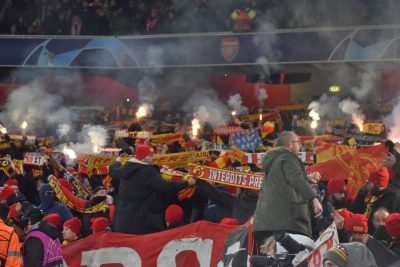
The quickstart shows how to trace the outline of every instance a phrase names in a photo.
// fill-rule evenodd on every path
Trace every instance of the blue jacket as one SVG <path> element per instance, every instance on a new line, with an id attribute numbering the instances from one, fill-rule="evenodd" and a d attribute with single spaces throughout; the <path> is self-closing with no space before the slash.
<path id="1" fill-rule="evenodd" d="M 73 218 L 73 216 L 69 210 L 68 208 L 56 201 L 56 197 L 55 197 L 53 188 L 48 184 L 46 184 L 41 187 L 39 191 L 39 195 L 41 202 L 39 208 L 43 211 L 45 215 L 53 214 L 55 213 L 60 215 L 62 220 L 62 222 L 64 222 Z"/>

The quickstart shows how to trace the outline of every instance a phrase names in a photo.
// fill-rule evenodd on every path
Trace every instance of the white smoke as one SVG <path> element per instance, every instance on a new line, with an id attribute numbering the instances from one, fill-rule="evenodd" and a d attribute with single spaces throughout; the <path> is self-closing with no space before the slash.
<path id="1" fill-rule="evenodd" d="M 194 92 L 190 97 L 188 101 L 185 102 L 183 106 L 183 110 L 188 113 L 196 113 L 196 117 L 200 122 L 203 126 L 206 122 L 211 124 L 213 127 L 226 124 L 230 118 L 229 111 L 227 107 L 223 102 L 219 100 L 216 92 L 212 90 L 206 89 L 199 89 Z"/>
<path id="2" fill-rule="evenodd" d="M 362 100 L 366 98 L 376 87 L 376 82 L 379 77 L 378 72 L 367 71 L 363 72 L 360 76 L 361 81 L 360 83 L 360 87 L 352 87 L 351 90 L 352 94 L 354 95 L 357 100 Z"/>
<path id="3" fill-rule="evenodd" d="M 342 112 L 349 115 L 356 114 L 361 114 L 360 105 L 360 104 L 348 98 L 343 100 L 339 103 L 339 107 Z"/>
<path id="4" fill-rule="evenodd" d="M 78 143 L 69 143 L 69 147 L 77 153 L 97 153 L 99 149 L 104 147 L 107 144 L 108 136 L 107 128 L 103 126 L 99 125 L 84 125 L 81 131 L 78 135 Z"/>
<path id="5" fill-rule="evenodd" d="M 268 95 L 266 89 L 261 87 L 257 87 L 256 90 L 256 96 L 260 104 L 264 102 L 268 97 Z"/>
<path id="6" fill-rule="evenodd" d="M 318 114 L 320 118 L 333 119 L 338 119 L 342 117 L 343 113 L 337 108 L 340 102 L 340 101 L 339 97 L 335 96 L 331 96 L 325 94 L 321 96 L 319 100 L 311 102 L 308 107 L 309 110 L 314 112 Z"/>
<path id="7" fill-rule="evenodd" d="M 1 120 L 13 130 L 18 130 L 23 121 L 26 121 L 28 125 L 27 131 L 33 133 L 41 131 L 45 128 L 51 128 L 60 123 L 60 122 L 68 124 L 76 118 L 76 114 L 68 108 L 64 106 L 63 98 L 57 95 L 49 93 L 43 90 L 40 82 L 34 82 L 32 83 L 21 87 L 11 92 L 8 98 L 3 111 L 0 115 Z"/>
<path id="8" fill-rule="evenodd" d="M 139 92 L 139 101 L 141 105 L 142 106 L 146 105 L 146 116 L 150 117 L 151 116 L 153 111 L 154 111 L 154 105 L 155 101 L 159 98 L 160 94 L 160 93 L 155 83 L 150 77 L 146 76 L 139 82 L 138 86 Z"/>
<path id="9" fill-rule="evenodd" d="M 394 142 L 400 142 L 400 116 L 399 118 L 400 110 L 400 99 L 397 99 L 395 104 L 391 113 L 386 116 L 383 120 L 385 126 L 388 130 L 388 139 L 392 140 Z"/>
<path id="10" fill-rule="evenodd" d="M 68 124 L 62 124 L 58 126 L 57 132 L 59 136 L 67 136 L 69 133 L 71 129 L 71 126 Z"/>
<path id="11" fill-rule="evenodd" d="M 339 107 L 342 112 L 346 114 L 351 116 L 352 122 L 353 123 L 358 126 L 361 131 L 363 130 L 362 126 L 364 121 L 365 121 L 365 116 L 362 112 L 360 108 L 360 104 L 350 99 L 344 99 L 339 103 Z"/>
<path id="12" fill-rule="evenodd" d="M 230 108 L 237 112 L 237 114 L 244 114 L 248 112 L 248 108 L 242 105 L 243 102 L 240 94 L 234 94 L 236 95 L 231 95 L 228 100 L 228 104 Z"/>
<path id="13" fill-rule="evenodd" d="M 259 79 L 258 83 L 264 83 L 268 81 L 271 75 L 271 72 L 269 67 L 267 58 L 263 56 L 264 57 L 261 57 L 256 60 L 256 64 L 261 67 L 260 68 L 258 73 L 259 75 Z"/>
<path id="14" fill-rule="evenodd" d="M 156 73 L 160 73 L 161 72 L 161 68 L 165 65 L 163 61 L 162 62 L 163 56 L 163 50 L 161 46 L 151 45 L 148 47 L 147 47 L 145 55 L 146 55 L 146 61 L 147 65 L 154 68 L 155 69 L 151 69 Z"/>

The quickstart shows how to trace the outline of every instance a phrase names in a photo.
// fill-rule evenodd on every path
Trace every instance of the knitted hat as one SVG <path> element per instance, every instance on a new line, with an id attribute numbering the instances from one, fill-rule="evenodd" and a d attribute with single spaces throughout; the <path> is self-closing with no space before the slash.
<path id="1" fill-rule="evenodd" d="M 400 237 L 400 213 L 391 213 L 386 219 L 386 229 L 389 235 L 393 237 Z"/>
<path id="2" fill-rule="evenodd" d="M 58 179 L 59 184 L 66 188 L 68 191 L 72 191 L 73 189 L 73 188 L 72 184 L 68 182 L 68 180 L 64 178 L 59 178 L 61 179 Z"/>
<path id="3" fill-rule="evenodd" d="M 340 209 L 336 211 L 344 218 L 344 226 L 343 226 L 345 231 L 350 232 L 351 232 L 351 226 L 352 226 L 351 222 L 351 218 L 353 214 L 353 213 L 349 211 L 346 209 Z"/>
<path id="4" fill-rule="evenodd" d="M 90 228 L 91 229 L 93 233 L 97 233 L 106 231 L 109 226 L 110 226 L 110 222 L 107 218 L 103 217 L 99 217 L 95 218 L 92 218 L 91 220 L 92 224 Z"/>
<path id="5" fill-rule="evenodd" d="M 81 226 L 82 226 L 81 222 L 78 217 L 73 217 L 73 218 L 65 222 L 64 222 L 63 226 L 68 228 L 78 236 L 80 236 L 81 232 Z"/>
<path id="6" fill-rule="evenodd" d="M 370 174 L 369 178 L 369 182 L 373 183 L 378 187 L 382 187 L 386 188 L 388 186 L 389 180 L 389 173 L 387 168 L 386 167 L 382 167 L 377 170 L 377 171 Z"/>
<path id="7" fill-rule="evenodd" d="M 17 180 L 15 179 L 11 179 L 7 180 L 4 184 L 4 186 L 14 186 L 18 187 L 19 185 Z"/>
<path id="8" fill-rule="evenodd" d="M 361 267 L 359 266 L 368 267 L 375 267 L 377 266 L 375 260 L 375 259 L 371 251 L 363 244 L 359 242 L 352 242 L 350 243 L 345 243 L 341 244 L 346 250 L 348 255 L 348 259 L 346 267 Z"/>
<path id="9" fill-rule="evenodd" d="M 239 221 L 237 219 L 233 218 L 223 218 L 219 223 L 219 224 L 228 225 L 240 225 Z"/>
<path id="10" fill-rule="evenodd" d="M 340 193 L 344 191 L 345 185 L 345 181 L 341 178 L 333 178 L 329 180 L 327 188 L 329 194 Z"/>
<path id="11" fill-rule="evenodd" d="M 20 221 L 18 217 L 18 212 L 16 208 L 18 203 L 15 203 L 9 207 L 9 217 L 18 222 Z"/>
<path id="12" fill-rule="evenodd" d="M 54 214 L 50 214 L 44 217 L 44 221 L 45 220 L 54 226 L 58 229 L 60 227 L 61 223 L 61 216 L 59 214 L 55 213 Z"/>
<path id="13" fill-rule="evenodd" d="M 326 260 L 330 260 L 331 262 L 335 264 L 339 267 L 345 267 L 347 263 L 348 259 L 348 255 L 347 251 L 343 246 L 339 244 L 329 249 L 327 253 L 325 254 L 323 262 L 324 264 Z"/>
<path id="14" fill-rule="evenodd" d="M 348 232 L 355 233 L 368 233 L 368 220 L 366 216 L 362 214 L 353 214 L 351 217 L 351 222 L 350 231 Z"/>
<path id="15" fill-rule="evenodd" d="M 7 186 L 3 188 L 0 193 L 0 200 L 6 201 L 10 196 L 15 195 L 15 192 L 13 188 L 9 186 Z"/>
<path id="16" fill-rule="evenodd" d="M 149 145 L 145 144 L 141 144 L 136 147 L 136 150 L 135 155 L 136 159 L 141 160 L 143 159 L 152 153 L 154 153 L 154 149 Z"/>
<path id="17" fill-rule="evenodd" d="M 183 214 L 184 214 L 183 210 L 180 206 L 173 204 L 168 206 L 165 212 L 165 221 L 170 224 L 173 225 L 175 225 L 181 223 L 183 218 Z"/>

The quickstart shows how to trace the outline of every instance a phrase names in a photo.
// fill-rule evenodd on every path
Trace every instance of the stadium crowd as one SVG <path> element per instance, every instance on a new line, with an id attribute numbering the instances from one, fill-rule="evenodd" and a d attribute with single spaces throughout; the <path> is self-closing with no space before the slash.
<path id="1" fill-rule="evenodd" d="M 350 1 L 344 6 L 339 2 L 326 0 L 320 1 L 312 0 L 293 2 L 288 0 L 284 1 L 268 0 L 244 0 L 222 1 L 197 0 L 191 1 L 155 0 L 151 1 L 137 0 L 56 0 L 52 1 L 46 0 L 29 1 L 25 0 L 1 0 L 0 5 L 0 33 L 14 35 L 120 35 L 185 33 L 208 32 L 237 31 L 262 31 L 274 29 L 282 29 L 333 26 L 348 26 L 394 24 L 398 23 L 398 17 L 394 12 L 398 7 L 398 2 L 389 0 L 385 1 L 376 1 L 356 0 Z"/>
<path id="2" fill-rule="evenodd" d="M 157 134 L 182 134 L 184 140 L 152 143 L 136 136 L 110 140 L 110 145 L 118 147 L 115 157 L 106 172 L 86 172 L 79 164 L 68 165 L 64 154 L 57 152 L 56 143 L 50 144 L 45 139 L 32 143 L 25 139 L 13 140 L 7 134 L 3 134 L 0 150 L 1 155 L 0 230 L 6 233 L 5 240 L 10 245 L 1 247 L 0 260 L 7 266 L 21 266 L 23 257 L 25 266 L 62 266 L 61 244 L 68 244 L 88 236 L 109 231 L 140 235 L 158 232 L 178 227 L 201 220 L 222 224 L 240 225 L 245 223 L 254 215 L 253 233 L 255 242 L 254 253 L 274 256 L 276 251 L 264 249 L 279 230 L 292 235 L 301 235 L 314 240 L 335 221 L 341 245 L 333 248 L 326 254 L 324 266 L 360 266 L 353 263 L 359 255 L 368 266 L 388 266 L 400 258 L 400 154 L 393 148 L 377 170 L 371 173 L 364 186 L 359 189 L 354 201 L 350 201 L 347 192 L 347 177 L 338 177 L 323 182 L 318 172 L 306 173 L 305 165 L 297 156 L 301 148 L 299 136 L 292 131 L 282 131 L 282 121 L 277 119 L 262 140 L 264 144 L 275 143 L 274 148 L 268 148 L 261 166 L 251 163 L 247 164 L 228 157 L 218 149 L 209 149 L 209 160 L 192 158 L 195 163 L 211 167 L 252 173 L 263 172 L 266 178 L 259 190 L 208 183 L 194 176 L 186 176 L 178 181 L 169 180 L 160 174 L 160 169 L 154 164 L 156 157 L 175 153 L 202 150 L 199 140 L 212 141 L 212 131 L 203 130 L 198 139 L 192 139 L 185 130 L 185 118 L 168 114 L 158 125 Z M 244 130 L 257 129 L 262 136 L 261 121 L 245 122 L 234 116 L 229 126 Z M 149 120 L 135 120 L 126 131 L 150 131 Z M 187 166 L 182 166 L 175 170 L 188 173 Z M 98 122 L 102 121 L 97 113 Z"/>

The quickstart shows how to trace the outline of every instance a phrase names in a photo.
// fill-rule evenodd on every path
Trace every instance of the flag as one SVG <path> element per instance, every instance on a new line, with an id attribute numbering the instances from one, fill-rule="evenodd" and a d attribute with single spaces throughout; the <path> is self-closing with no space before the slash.
<path id="1" fill-rule="evenodd" d="M 318 163 L 322 162 L 326 160 L 330 160 L 331 159 L 337 155 L 344 153 L 344 152 L 356 149 L 356 148 L 352 146 L 342 145 L 335 144 L 317 140 L 315 144 L 314 145 L 314 153 L 316 156 L 316 162 Z"/>
<path id="2" fill-rule="evenodd" d="M 257 129 L 249 129 L 249 130 L 242 132 L 237 132 L 232 134 L 230 138 L 230 144 L 244 151 L 254 151 L 256 150 L 258 146 L 262 145 L 262 141 L 260 137 L 259 133 Z"/>
<path id="3" fill-rule="evenodd" d="M 381 162 L 387 154 L 387 149 L 384 144 L 363 148 L 347 147 L 343 148 L 343 153 L 333 153 L 332 158 L 313 165 L 308 168 L 307 172 L 320 172 L 322 180 L 328 180 L 335 177 L 341 178 L 347 180 L 347 197 L 352 200 L 354 200 L 358 191 L 365 183 L 369 177 L 370 173 L 374 172 L 381 166 Z"/>

